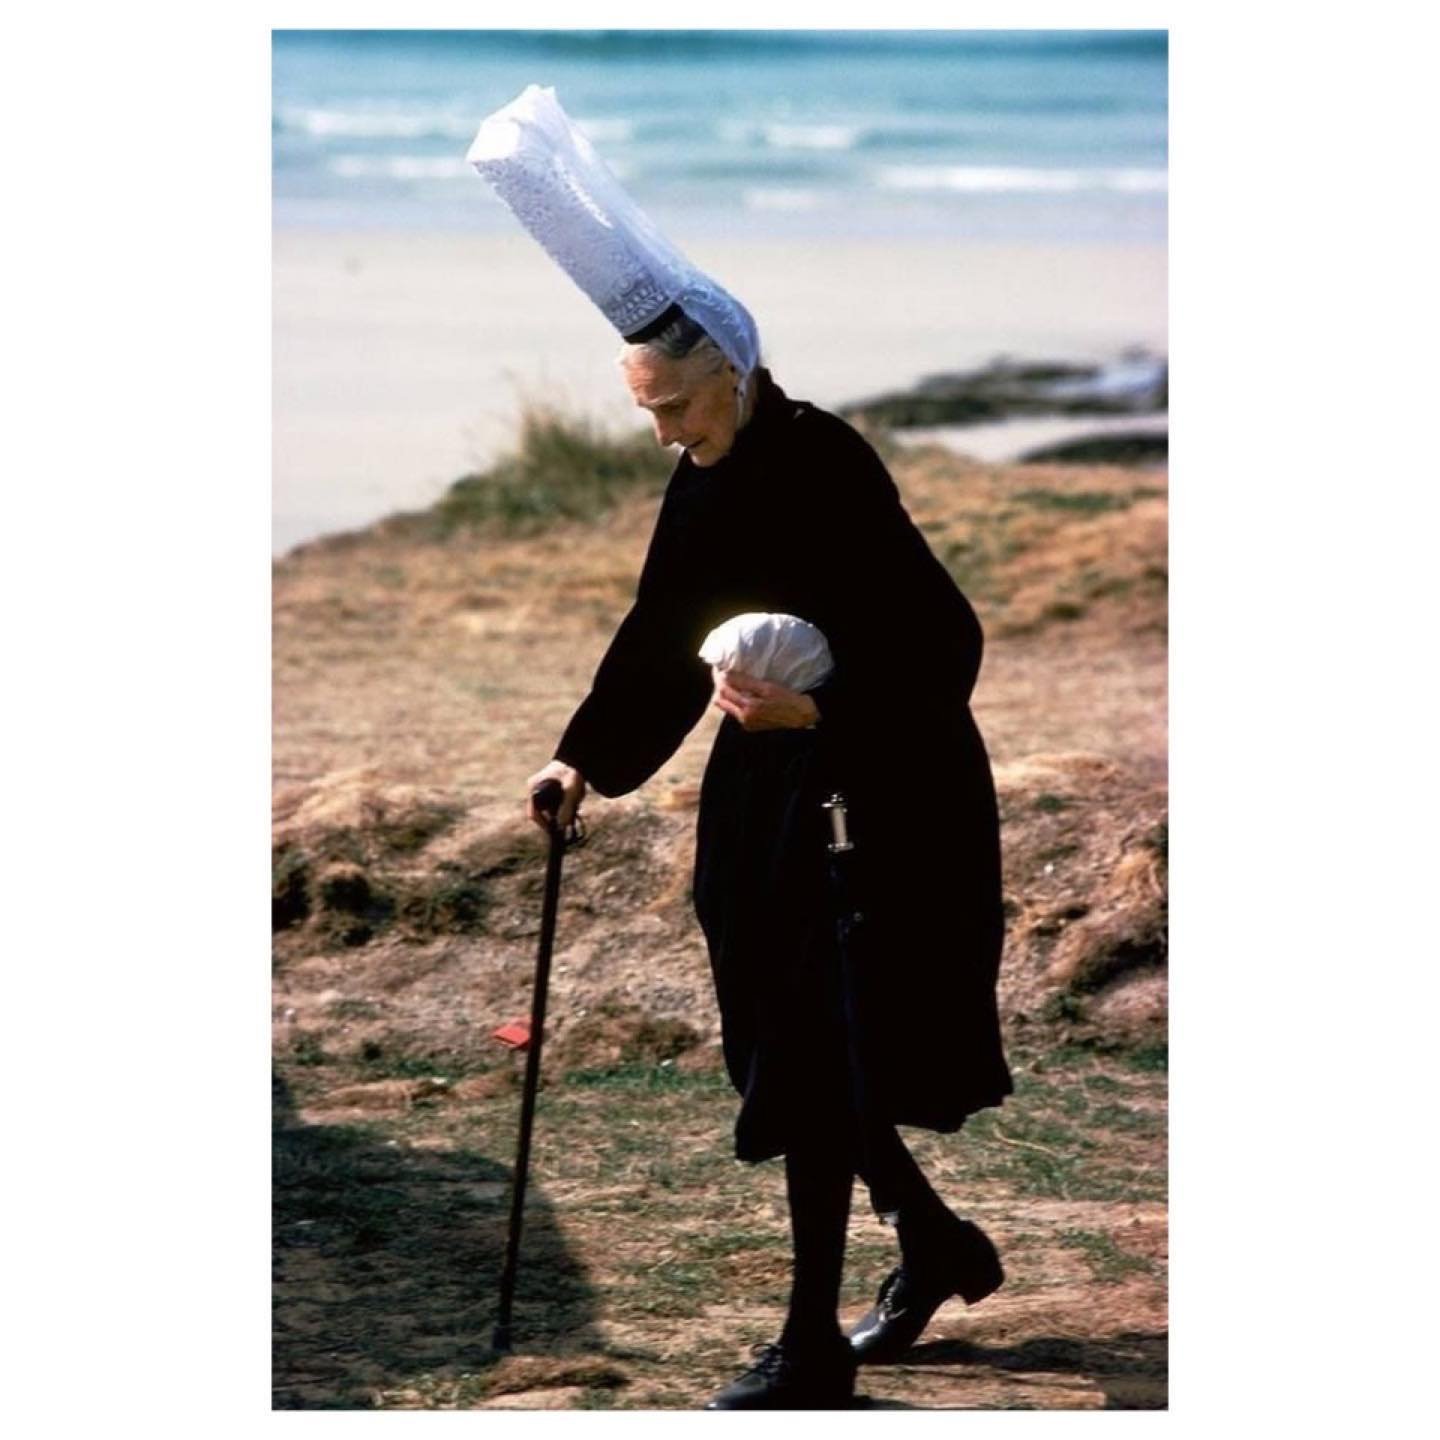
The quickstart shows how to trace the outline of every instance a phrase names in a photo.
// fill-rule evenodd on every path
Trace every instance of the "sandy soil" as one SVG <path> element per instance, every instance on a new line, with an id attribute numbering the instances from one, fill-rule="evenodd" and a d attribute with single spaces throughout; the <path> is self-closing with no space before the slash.
<path id="1" fill-rule="evenodd" d="M 537 247 L 518 231 L 512 235 L 277 232 L 273 246 L 274 544 L 278 554 L 303 539 L 364 524 L 393 510 L 428 505 L 457 475 L 492 458 L 510 440 L 519 396 L 541 397 L 603 418 L 628 419 L 623 390 L 602 360 L 617 348 L 613 331 Z M 1166 258 L 1162 247 L 960 245 L 922 240 L 844 240 L 809 246 L 798 264 L 793 239 L 728 241 L 676 233 L 686 252 L 744 298 L 760 324 L 768 361 L 788 392 L 831 406 L 910 383 L 924 374 L 983 363 L 1000 353 L 1069 359 L 1109 359 L 1133 344 L 1166 351 Z"/>

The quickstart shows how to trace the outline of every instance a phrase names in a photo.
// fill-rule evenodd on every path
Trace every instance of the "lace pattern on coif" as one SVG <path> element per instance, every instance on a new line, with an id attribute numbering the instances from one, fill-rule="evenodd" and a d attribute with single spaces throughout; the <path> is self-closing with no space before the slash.
<path id="1" fill-rule="evenodd" d="M 694 267 L 657 228 L 562 109 L 553 89 L 530 85 L 520 96 L 485 119 L 466 157 L 514 215 L 623 336 L 637 332 L 675 303 L 706 329 L 741 375 L 748 375 L 759 362 L 758 332 L 750 313 L 718 283 Z"/>

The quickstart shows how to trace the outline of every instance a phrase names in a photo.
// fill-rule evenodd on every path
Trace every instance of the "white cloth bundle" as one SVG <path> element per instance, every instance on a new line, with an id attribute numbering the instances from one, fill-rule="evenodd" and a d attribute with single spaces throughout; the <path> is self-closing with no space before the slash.
<path id="1" fill-rule="evenodd" d="M 723 288 L 692 265 L 643 212 L 560 106 L 553 89 L 530 84 L 516 99 L 484 119 L 466 157 L 532 235 L 626 338 L 637 335 L 675 303 L 709 334 L 742 376 L 748 376 L 759 361 L 758 331 L 748 311 Z"/>
<path id="2" fill-rule="evenodd" d="M 732 669 L 803 692 L 821 684 L 834 669 L 826 637 L 817 627 L 793 615 L 754 612 L 735 615 L 710 632 L 697 653 L 710 664 L 728 670 Z"/>

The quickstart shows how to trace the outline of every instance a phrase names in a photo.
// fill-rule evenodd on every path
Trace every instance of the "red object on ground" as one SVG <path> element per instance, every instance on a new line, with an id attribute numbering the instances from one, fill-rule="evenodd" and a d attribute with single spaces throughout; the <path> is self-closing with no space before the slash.
<path id="1" fill-rule="evenodd" d="M 493 1032 L 493 1037 L 510 1048 L 521 1050 L 528 1049 L 531 1041 L 530 1021 L 522 1019 L 509 1022 Z"/>

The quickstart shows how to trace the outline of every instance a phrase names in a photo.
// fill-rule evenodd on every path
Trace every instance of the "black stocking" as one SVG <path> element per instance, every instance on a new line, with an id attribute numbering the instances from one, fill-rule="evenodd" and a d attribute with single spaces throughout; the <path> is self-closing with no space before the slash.
<path id="1" fill-rule="evenodd" d="M 875 1126 L 871 1134 L 869 1162 L 862 1177 L 880 1207 L 888 1209 L 892 1206 L 899 1211 L 897 1229 L 903 1257 L 910 1265 L 922 1260 L 952 1214 L 930 1184 L 893 1126 Z"/>
<path id="2" fill-rule="evenodd" d="M 848 1216 L 854 1172 L 850 1151 L 844 1142 L 821 1135 L 793 1143 L 786 1155 L 786 1177 L 794 1251 L 794 1268 L 789 1310 L 781 1339 L 782 1345 L 803 1350 L 823 1348 L 840 1338 L 838 1312 Z"/>

